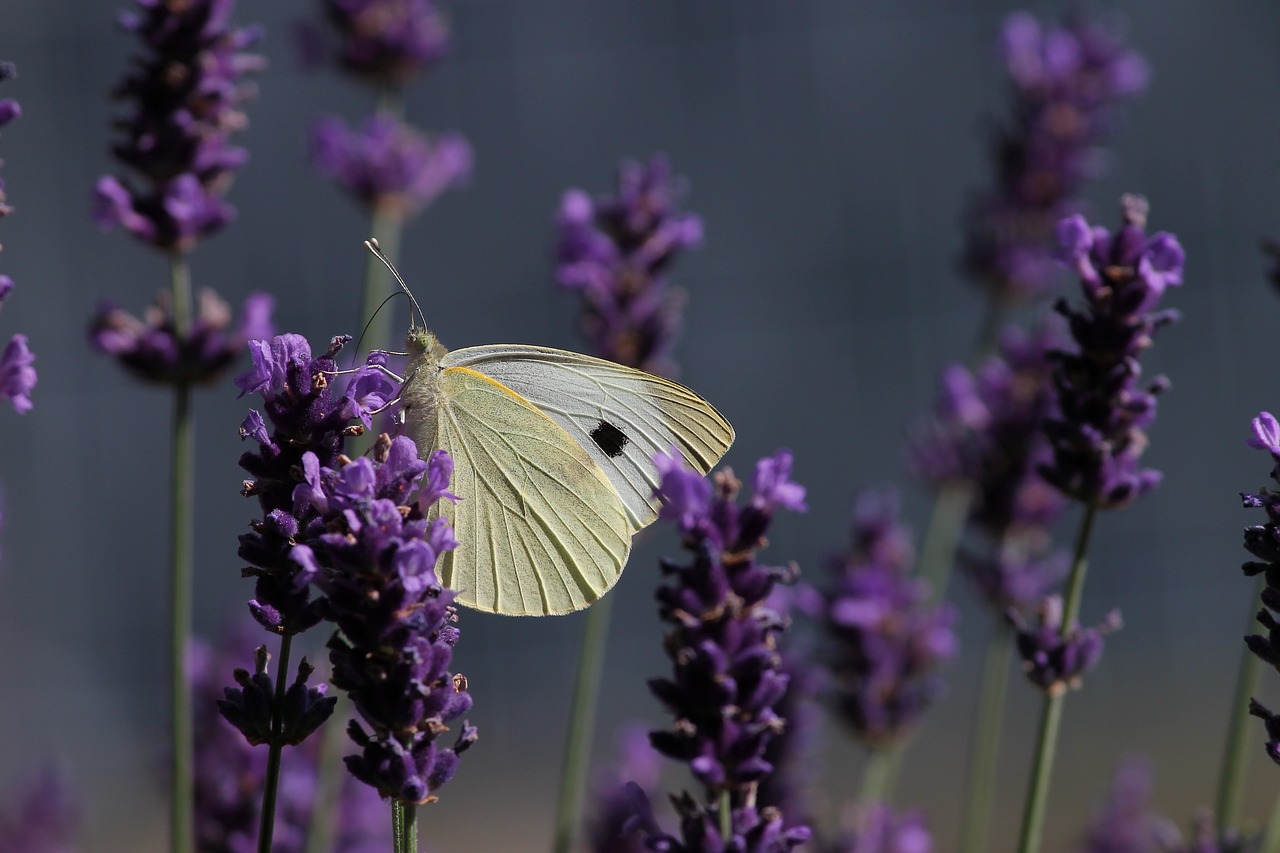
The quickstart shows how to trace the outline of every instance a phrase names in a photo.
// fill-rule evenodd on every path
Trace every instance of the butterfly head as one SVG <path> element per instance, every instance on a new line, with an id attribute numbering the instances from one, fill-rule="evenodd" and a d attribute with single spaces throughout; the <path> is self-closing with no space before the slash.
<path id="1" fill-rule="evenodd" d="M 427 356 L 433 361 L 437 361 L 445 355 L 446 351 L 434 334 L 423 327 L 413 326 L 406 337 L 406 347 L 411 359 L 418 359 Z"/>

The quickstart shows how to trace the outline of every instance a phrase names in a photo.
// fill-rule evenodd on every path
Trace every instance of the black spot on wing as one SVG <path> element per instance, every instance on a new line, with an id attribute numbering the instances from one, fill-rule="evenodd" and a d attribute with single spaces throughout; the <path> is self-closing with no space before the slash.
<path id="1" fill-rule="evenodd" d="M 590 433 L 591 440 L 610 458 L 615 458 L 622 454 L 623 450 L 630 440 L 618 427 L 602 419 Z"/>

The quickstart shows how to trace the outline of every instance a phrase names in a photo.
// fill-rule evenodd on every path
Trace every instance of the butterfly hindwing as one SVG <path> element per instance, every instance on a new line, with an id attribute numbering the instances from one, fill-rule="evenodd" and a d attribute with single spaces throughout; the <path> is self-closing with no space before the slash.
<path id="1" fill-rule="evenodd" d="M 566 431 L 529 401 L 505 385 L 469 368 L 441 366 L 436 408 L 436 444 L 450 452 L 456 462 L 451 490 L 463 498 L 455 505 L 443 500 L 437 506 L 453 523 L 459 547 L 443 556 L 439 568 L 443 584 L 460 592 L 459 601 L 475 608 L 512 615 L 562 614 L 587 606 L 614 585 L 628 557 L 632 530 L 622 503 L 599 465 Z"/>
<path id="2" fill-rule="evenodd" d="M 544 347 L 502 344 L 467 348 L 447 353 L 441 364 L 472 369 L 504 385 L 528 401 L 574 439 L 604 472 L 624 506 L 633 531 L 641 528 L 655 519 L 657 505 L 652 493 L 660 480 L 651 457 L 676 446 L 688 465 L 706 474 L 723 455 L 734 440 L 733 428 L 705 399 L 678 383 L 614 363 L 576 353 Z"/>

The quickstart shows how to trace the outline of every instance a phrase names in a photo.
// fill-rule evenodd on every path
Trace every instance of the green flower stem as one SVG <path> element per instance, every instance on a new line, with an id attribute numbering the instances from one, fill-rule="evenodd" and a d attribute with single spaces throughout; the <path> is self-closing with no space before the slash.
<path id="1" fill-rule="evenodd" d="M 890 802 L 902 752 L 902 745 L 888 744 L 869 748 L 867 760 L 863 772 L 863 777 L 857 800 L 860 805 L 868 805 L 878 802 Z"/>
<path id="2" fill-rule="evenodd" d="M 1002 623 L 997 623 L 995 630 L 988 638 L 979 692 L 979 706 L 969 761 L 969 773 L 965 806 L 962 817 L 961 853 L 984 853 L 988 848 L 988 836 L 992 794 L 995 783 L 1005 702 L 1014 645 L 1012 631 Z"/>
<path id="3" fill-rule="evenodd" d="M 731 794 L 728 788 L 724 788 L 719 792 L 718 807 L 718 814 L 721 839 L 726 842 L 732 839 L 733 831 Z"/>
<path id="4" fill-rule="evenodd" d="M 1250 730 L 1253 719 L 1249 714 L 1250 699 L 1256 691 L 1261 667 L 1261 660 L 1242 644 L 1241 657 L 1220 774 L 1215 812 L 1220 835 L 1225 830 L 1238 828 L 1241 816 L 1241 796 L 1251 754 L 1248 749 L 1250 741 Z M 1265 578 L 1259 575 L 1249 606 L 1245 632 L 1255 631 L 1259 597 L 1265 587 Z"/>
<path id="5" fill-rule="evenodd" d="M 257 853 L 271 853 L 281 760 L 283 745 L 281 735 L 283 723 L 280 713 L 285 695 L 291 648 L 292 634 L 284 634 L 281 638 L 280 653 L 277 668 L 271 732 L 264 786 Z"/>
<path id="6" fill-rule="evenodd" d="M 1260 853 L 1280 853 L 1280 795 L 1272 807 L 1272 812 L 1263 836 Z"/>
<path id="7" fill-rule="evenodd" d="M 341 755 L 344 741 L 345 727 L 339 723 L 345 716 L 344 710 L 347 700 L 340 693 L 334 713 L 320 731 L 321 740 L 317 765 L 317 781 L 316 794 L 307 835 L 305 853 L 332 853 L 341 785 Z"/>
<path id="8" fill-rule="evenodd" d="M 170 628 L 170 666 L 171 760 L 170 773 L 172 781 L 170 830 L 172 853 L 188 853 L 194 849 L 194 789 L 192 715 L 192 701 L 186 668 L 186 656 L 191 624 L 194 554 L 193 535 L 194 422 L 191 412 L 191 388 L 180 375 L 174 385 L 174 402 L 171 453 Z M 189 269 L 182 253 L 175 250 L 170 256 L 170 277 L 175 336 L 180 342 L 188 336 L 191 324 L 192 301 Z"/>
<path id="9" fill-rule="evenodd" d="M 1033 766 L 1031 783 L 1023 815 L 1022 829 L 1018 849 L 1019 853 L 1036 853 L 1039 849 L 1058 734 L 1060 726 L 1065 689 L 1047 692 L 1042 709 L 1037 748 Z M 1097 509 L 1091 504 L 1086 507 L 1077 539 L 1062 617 L 1062 634 L 1064 638 L 1073 630 L 1078 619 L 1085 577 L 1087 572 L 1087 549 Z"/>
<path id="10" fill-rule="evenodd" d="M 394 853 L 417 853 L 417 808 L 415 804 L 393 800 L 392 805 L 393 843 Z"/>
<path id="11" fill-rule="evenodd" d="M 379 311 L 388 297 L 396 291 L 390 272 L 375 255 L 368 253 L 362 296 L 361 324 L 360 328 L 369 344 L 369 348 L 381 348 L 398 349 L 403 340 L 394 343 L 393 324 L 394 311 Z M 372 237 L 376 239 L 382 252 L 394 265 L 398 260 L 403 228 L 403 218 L 399 213 L 376 207 L 372 211 L 369 227 Z M 380 113 L 402 118 L 404 110 L 403 100 L 397 89 L 387 87 L 379 93 L 376 110 Z"/>
<path id="12" fill-rule="evenodd" d="M 952 482 L 941 487 L 936 495 L 933 508 L 923 541 L 916 575 L 929 583 L 930 602 L 937 602 L 944 598 L 955 561 L 956 552 L 965 524 L 973 498 L 973 485 L 967 482 Z"/>
<path id="13" fill-rule="evenodd" d="M 581 821 L 591 745 L 595 721 L 613 597 L 605 596 L 586 611 L 569 722 L 562 762 L 553 847 L 554 853 L 567 853 L 571 849 L 574 835 Z"/>

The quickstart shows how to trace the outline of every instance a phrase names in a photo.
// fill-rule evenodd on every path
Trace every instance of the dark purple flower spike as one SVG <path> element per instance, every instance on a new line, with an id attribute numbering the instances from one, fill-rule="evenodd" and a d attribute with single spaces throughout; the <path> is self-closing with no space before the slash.
<path id="1" fill-rule="evenodd" d="M 661 570 L 668 580 L 658 589 L 659 615 L 668 626 L 663 645 L 674 666 L 673 677 L 650 680 L 650 689 L 676 718 L 673 727 L 650 734 L 655 750 L 687 765 L 705 794 L 699 799 L 687 793 L 672 799 L 682 823 L 678 837 L 661 830 L 649 809 L 647 796 L 637 787 L 631 788 L 636 821 L 652 851 L 764 851 L 782 853 L 796 848 L 811 836 L 808 827 L 790 823 L 776 807 L 756 805 L 754 790 L 773 769 L 763 756 L 770 742 L 787 724 L 775 709 L 788 687 L 776 644 L 788 621 L 767 603 L 775 584 L 794 582 L 796 567 L 768 567 L 755 561 L 777 509 L 804 510 L 804 488 L 790 480 L 792 456 L 785 450 L 758 462 L 751 500 L 740 507 L 737 500 L 740 484 L 727 469 L 714 475 L 714 483 L 662 453 L 654 458 L 662 479 L 656 493 L 662 503 L 660 517 L 676 525 L 691 556 L 686 564 L 664 559 Z"/>
<path id="2" fill-rule="evenodd" d="M 465 678 L 447 671 L 458 635 L 453 591 L 441 587 L 434 571 L 439 556 L 457 546 L 446 518 L 427 520 L 423 513 L 440 499 L 455 499 L 445 491 L 453 463 L 446 451 L 437 451 L 424 463 L 411 439 L 381 437 L 372 456 L 320 468 L 313 453 L 303 459 L 306 480 L 295 488 L 298 509 L 315 513 L 315 535 L 292 549 L 292 557 L 322 592 L 325 618 L 338 628 L 328 643 L 334 685 L 347 692 L 365 725 L 353 720 L 348 730 L 361 752 L 344 759 L 353 776 L 402 805 L 434 802 L 437 791 L 453 777 L 460 754 L 476 740 L 476 729 L 463 721 L 451 746 L 437 742 L 472 705 Z"/>
<path id="3" fill-rule="evenodd" d="M 383 87 L 397 88 L 432 67 L 449 53 L 451 38 L 445 18 L 434 0 L 322 0 L 322 7 L 337 43 L 333 45 L 321 42 L 322 34 L 308 31 L 306 36 L 314 42 L 312 53 L 332 52 L 341 67 L 353 75 Z"/>
<path id="4" fill-rule="evenodd" d="M 563 288 L 581 293 L 584 302 L 581 324 L 596 356 L 662 375 L 672 375 L 676 368 L 670 357 L 684 299 L 684 292 L 669 288 L 666 277 L 673 260 L 681 253 L 702 243 L 703 227 L 700 217 L 678 210 L 684 184 L 673 177 L 666 157 L 657 154 L 647 163 L 625 162 L 619 167 L 616 196 L 595 198 L 576 188 L 564 193 L 557 219 L 556 278 Z"/>
<path id="5" fill-rule="evenodd" d="M 614 760 L 598 772 L 594 787 L 594 806 L 586 831 L 587 840 L 586 847 L 592 853 L 640 853 L 647 849 L 638 833 L 633 808 L 635 796 L 628 788 L 635 785 L 647 800 L 656 793 L 660 775 L 660 757 L 650 744 L 647 725 L 635 724 L 625 728 L 619 737 Z"/>
<path id="6" fill-rule="evenodd" d="M 120 15 L 120 26 L 137 35 L 145 47 L 129 75 L 115 90 L 116 97 L 132 106 L 115 122 L 121 137 L 113 147 L 114 157 L 133 172 L 133 178 L 101 177 L 95 189 L 95 217 L 102 228 L 121 227 L 145 243 L 167 252 L 185 252 L 229 223 L 236 212 L 222 199 L 236 170 L 248 159 L 245 150 L 230 146 L 230 136 L 247 125 L 242 106 L 256 91 L 244 78 L 264 65 L 260 57 L 243 52 L 262 35 L 257 28 L 235 28 L 230 22 L 234 0 L 137 0 L 135 9 Z"/>
<path id="7" fill-rule="evenodd" d="M 1057 695 L 1080 687 L 1084 675 L 1100 662 L 1106 635 L 1123 627 L 1118 610 L 1111 610 L 1095 628 L 1084 628 L 1064 622 L 1062 599 L 1055 595 L 1046 598 L 1040 605 L 1038 625 L 1029 625 L 1017 610 L 1008 611 L 1008 620 L 1017 632 L 1017 644 L 1028 679 L 1047 693 Z"/>
<path id="8" fill-rule="evenodd" d="M 1164 376 L 1142 385 L 1139 358 L 1152 344 L 1156 331 L 1178 319 L 1177 311 L 1156 309 L 1167 288 L 1181 284 L 1185 255 L 1175 236 L 1164 232 L 1148 237 L 1145 232 L 1148 203 L 1137 196 L 1125 196 L 1121 202 L 1123 226 L 1113 234 L 1074 215 L 1060 223 L 1058 232 L 1063 260 L 1080 276 L 1084 305 L 1076 309 L 1063 300 L 1055 307 L 1068 321 L 1075 349 L 1053 352 L 1057 410 L 1045 425 L 1054 458 L 1040 468 L 1043 477 L 1072 499 L 1104 510 L 1125 507 L 1160 483 L 1161 473 L 1140 467 L 1140 458 L 1148 443 L 1146 430 L 1156 419 L 1156 396 L 1169 386 Z"/>
<path id="9" fill-rule="evenodd" d="M 819 616 L 825 630 L 832 689 L 841 720 L 868 746 L 884 746 L 902 739 L 945 688 L 937 669 L 959 650 L 953 630 L 955 612 L 950 604 L 931 605 L 928 584 L 909 573 L 915 556 L 909 538 L 897 520 L 898 500 L 893 492 L 869 492 L 861 495 L 855 505 L 849 553 L 831 561 L 832 585 L 824 594 Z"/>
<path id="10" fill-rule="evenodd" d="M 1012 85 L 1010 117 L 991 132 L 996 186 L 973 196 L 966 213 L 965 270 L 973 281 L 987 290 L 996 304 L 1028 299 L 1045 292 L 1060 279 L 1052 253 L 1054 227 L 1064 217 L 1079 212 L 1081 186 L 1100 171 L 1106 157 L 1101 148 L 1110 131 L 1115 106 L 1145 89 L 1148 76 L 1145 62 L 1113 33 L 1081 16 L 1059 26 L 1044 24 L 1027 12 L 1015 12 L 1005 20 L 1000 47 Z"/>

